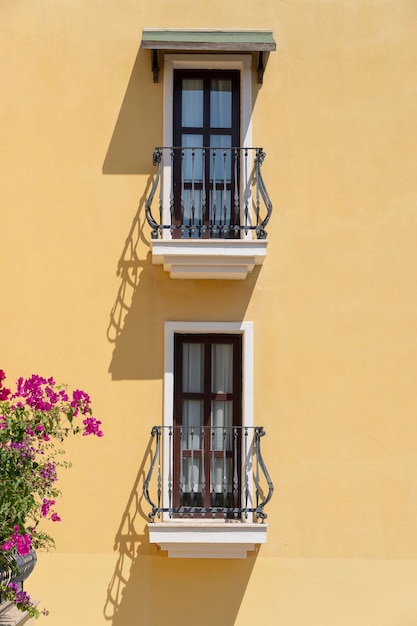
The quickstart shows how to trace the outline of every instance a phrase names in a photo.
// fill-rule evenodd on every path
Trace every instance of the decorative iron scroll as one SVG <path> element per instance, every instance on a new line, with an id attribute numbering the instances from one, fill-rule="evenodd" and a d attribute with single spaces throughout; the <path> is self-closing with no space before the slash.
<path id="1" fill-rule="evenodd" d="M 256 238 L 264 240 L 267 236 L 266 228 L 272 213 L 272 205 L 261 172 L 261 168 L 266 156 L 262 148 L 156 147 L 153 154 L 153 165 L 158 168 L 149 196 L 146 201 L 146 218 L 152 230 L 152 239 L 161 238 L 164 231 L 169 230 L 173 238 L 209 238 L 236 239 L 253 233 Z"/>
<path id="2" fill-rule="evenodd" d="M 149 517 L 152 522 L 166 513 L 169 518 L 219 518 L 247 519 L 251 513 L 263 522 L 267 516 L 264 509 L 272 496 L 274 488 L 261 452 L 261 439 L 266 435 L 263 427 L 230 426 L 232 427 L 196 426 L 187 427 L 181 426 L 153 426 L 151 433 L 155 443 L 150 467 L 144 482 L 143 489 L 144 497 L 151 507 Z M 166 449 L 163 460 L 161 452 L 162 448 Z M 168 467 L 163 467 L 164 459 Z"/>

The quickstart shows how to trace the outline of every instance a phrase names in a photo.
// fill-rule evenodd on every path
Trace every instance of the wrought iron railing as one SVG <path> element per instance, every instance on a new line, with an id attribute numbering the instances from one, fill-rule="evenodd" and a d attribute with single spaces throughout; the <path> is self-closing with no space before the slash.
<path id="1" fill-rule="evenodd" d="M 251 515 L 264 521 L 268 515 L 263 510 L 273 495 L 273 485 L 261 454 L 261 440 L 265 433 L 263 427 L 234 426 L 230 427 L 212 427 L 154 426 L 151 433 L 155 443 L 150 467 L 145 479 L 143 489 L 144 497 L 151 507 L 149 517 L 152 522 L 157 518 L 221 518 L 246 519 Z"/>
<path id="2" fill-rule="evenodd" d="M 255 236 L 259 239 L 265 239 L 267 235 L 266 228 L 272 213 L 272 206 L 261 173 L 261 167 L 266 155 L 262 148 L 209 147 L 156 147 L 153 156 L 153 163 L 158 169 L 149 195 L 146 201 L 146 218 L 152 230 L 152 238 L 163 237 L 163 231 L 169 231 L 174 238 L 238 238 Z"/>

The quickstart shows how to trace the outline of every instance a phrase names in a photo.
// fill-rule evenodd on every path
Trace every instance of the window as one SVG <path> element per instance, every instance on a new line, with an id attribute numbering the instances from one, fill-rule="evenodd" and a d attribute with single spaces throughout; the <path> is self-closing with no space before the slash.
<path id="1" fill-rule="evenodd" d="M 255 545 L 266 542 L 267 525 L 259 522 L 265 520 L 264 505 L 271 499 L 273 487 L 261 454 L 261 439 L 265 433 L 262 428 L 253 425 L 253 322 L 165 322 L 164 424 L 152 428 L 155 445 L 152 462 L 144 482 L 144 495 L 152 510 L 150 517 L 153 522 L 148 525 L 150 542 L 157 544 L 172 557 L 189 558 L 245 558 Z"/>
<path id="2" fill-rule="evenodd" d="M 243 218 L 242 190 L 249 187 L 249 168 L 240 167 L 241 153 L 237 151 L 238 158 L 233 159 L 232 148 L 247 148 L 249 160 L 252 156 L 252 58 L 248 55 L 164 55 L 164 147 L 162 157 L 164 175 L 163 192 L 164 221 L 182 225 L 184 229 L 165 229 L 163 236 L 177 238 L 218 238 L 234 236 L 228 227 L 230 220 L 240 224 Z M 240 176 L 233 173 L 239 169 Z M 237 237 L 243 236 L 239 230 Z M 174 220 L 170 215 L 174 211 Z M 217 220 L 217 225 L 210 220 Z"/>
<path id="3" fill-rule="evenodd" d="M 174 406 L 174 509 L 180 509 L 182 516 L 217 516 L 240 517 L 242 485 L 241 474 L 242 431 L 241 400 L 242 378 L 242 348 L 241 335 L 201 335 L 175 334 Z"/>
<path id="4" fill-rule="evenodd" d="M 152 264 L 162 264 L 172 278 L 182 278 L 244 280 L 254 267 L 263 263 L 268 245 L 264 228 L 269 220 L 272 209 L 261 174 L 261 166 L 264 155 L 262 148 L 254 148 L 252 144 L 252 57 L 248 54 L 164 54 L 164 118 L 163 147 L 155 148 L 154 159 L 158 172 L 146 204 L 147 219 L 152 228 Z"/>
<path id="5" fill-rule="evenodd" d="M 236 70 L 189 70 L 174 70 L 173 152 L 174 178 L 174 224 L 184 227 L 173 231 L 173 237 L 220 238 L 238 237 L 240 220 L 239 207 L 240 184 L 239 177 L 241 156 L 240 149 L 240 72 Z"/>

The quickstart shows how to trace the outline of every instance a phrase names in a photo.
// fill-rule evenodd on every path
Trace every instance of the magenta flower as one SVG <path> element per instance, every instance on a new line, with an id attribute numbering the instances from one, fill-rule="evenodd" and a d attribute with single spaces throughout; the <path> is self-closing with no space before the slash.
<path id="1" fill-rule="evenodd" d="M 73 393 L 73 397 L 71 402 L 71 406 L 74 410 L 74 416 L 77 416 L 80 411 L 84 415 L 85 415 L 91 412 L 90 407 L 90 396 L 83 391 L 79 390 L 75 390 Z"/>
<path id="2" fill-rule="evenodd" d="M 47 483 L 51 484 L 57 480 L 57 476 L 56 467 L 54 463 L 48 463 L 42 467 L 40 471 L 42 478 L 44 478 Z"/>
<path id="3" fill-rule="evenodd" d="M 57 479 L 57 468 L 70 465 L 56 457 L 55 443 L 60 448 L 66 437 L 80 433 L 102 437 L 101 422 L 93 417 L 88 394 L 78 388 L 69 395 L 65 389 L 57 386 L 53 377 L 45 378 L 34 374 L 27 378 L 19 377 L 14 394 L 4 387 L 5 373 L 0 369 L 0 509 L 13 512 L 8 516 L 0 516 L 0 552 L 13 552 L 21 555 L 28 554 L 32 546 L 43 547 L 50 545 L 52 538 L 38 529 L 38 522 L 45 518 L 53 522 L 61 521 L 59 514 L 53 510 L 56 496 L 61 494 L 55 483 Z M 79 414 L 84 417 L 83 427 L 73 424 L 73 418 Z"/>
<path id="4" fill-rule="evenodd" d="M 42 516 L 45 517 L 48 515 L 51 505 L 52 507 L 55 503 L 55 500 L 49 500 L 45 498 L 44 497 L 41 507 Z"/>
<path id="5" fill-rule="evenodd" d="M 93 417 L 89 417 L 85 419 L 84 418 L 83 423 L 85 427 L 84 429 L 83 436 L 94 435 L 101 437 L 105 434 L 99 429 L 102 422 Z"/>
<path id="6" fill-rule="evenodd" d="M 11 392 L 10 389 L 5 388 L 1 388 L 3 389 L 0 389 L 0 401 L 2 401 L 7 400 L 7 399 Z"/>
<path id="7" fill-rule="evenodd" d="M 39 611 L 29 595 L 24 591 L 20 589 L 17 583 L 13 582 L 9 582 L 8 584 L 3 586 L 2 591 L 4 598 L 14 603 L 19 610 L 27 612 L 30 617 L 38 618 L 41 614 L 48 615 L 48 611 L 45 610 Z"/>
<path id="8" fill-rule="evenodd" d="M 0 515 L 0 555 L 6 553 L 24 555 L 29 553 L 32 547 L 49 547 L 54 540 L 37 526 L 43 518 L 53 522 L 61 522 L 59 514 L 53 510 L 56 498 L 61 492 L 56 486 L 58 467 L 69 467 L 56 455 L 62 453 L 61 445 L 66 437 L 77 434 L 103 436 L 100 421 L 92 417 L 89 394 L 78 389 L 70 394 L 63 388 L 57 385 L 53 377 L 45 378 L 34 374 L 27 378 L 19 378 L 13 393 L 2 385 L 6 377 L 4 371 L 0 369 L 0 508 L 6 515 Z M 8 599 L 31 616 L 38 616 L 40 612 L 30 604 L 29 596 L 15 587 L 0 583 L 1 599 Z M 78 414 L 83 416 L 83 428 L 73 423 Z"/>
<path id="9" fill-rule="evenodd" d="M 22 555 L 29 554 L 31 547 L 31 539 L 28 533 L 20 534 L 19 526 L 15 525 L 14 528 L 14 532 L 10 540 L 5 543 L 0 547 L 5 551 L 9 551 L 15 547 L 17 554 Z"/>

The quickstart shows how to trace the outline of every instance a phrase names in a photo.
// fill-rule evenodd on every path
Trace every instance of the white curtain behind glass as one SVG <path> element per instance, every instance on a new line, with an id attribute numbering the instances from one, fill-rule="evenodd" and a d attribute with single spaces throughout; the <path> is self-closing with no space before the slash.
<path id="1" fill-rule="evenodd" d="M 229 400 L 213 400 L 211 407 L 211 428 L 204 433 L 204 437 L 209 437 L 211 450 L 224 451 L 233 449 L 233 403 Z M 231 393 L 233 389 L 233 345 L 220 344 L 212 344 L 211 393 L 222 394 Z M 199 452 L 203 447 L 204 405 L 202 400 L 188 399 L 183 402 L 182 424 L 184 428 L 182 440 L 182 448 Z M 190 343 L 183 343 L 183 392 L 203 393 L 204 388 L 204 344 Z M 182 458 L 182 479 L 184 492 L 198 492 L 202 490 L 201 479 L 201 458 L 194 458 L 188 456 Z M 225 468 L 223 458 L 211 458 L 211 465 L 212 475 L 210 489 L 217 493 L 222 493 L 224 489 L 224 477 L 226 473 L 227 491 L 231 490 L 232 459 L 227 459 Z"/>
<path id="2" fill-rule="evenodd" d="M 182 127 L 203 127 L 203 80 L 199 79 L 183 79 L 182 88 Z"/>
<path id="3" fill-rule="evenodd" d="M 232 124 L 232 84 L 230 79 L 211 79 L 210 100 L 210 124 L 211 128 L 231 128 Z"/>

